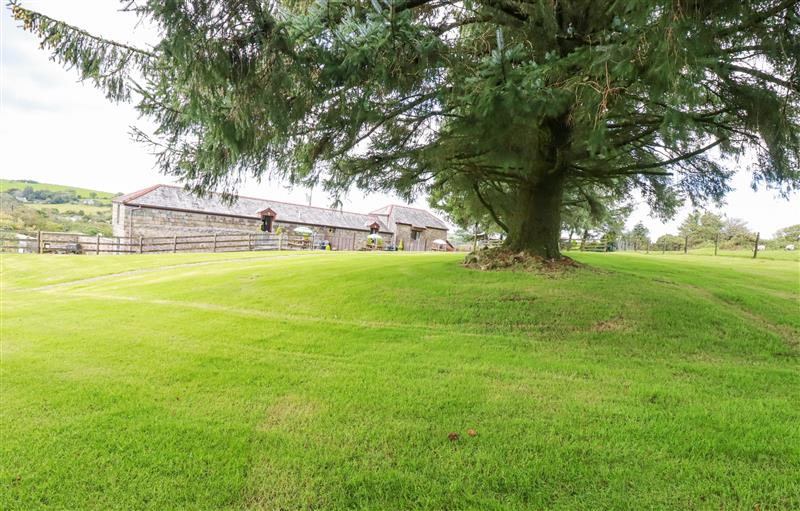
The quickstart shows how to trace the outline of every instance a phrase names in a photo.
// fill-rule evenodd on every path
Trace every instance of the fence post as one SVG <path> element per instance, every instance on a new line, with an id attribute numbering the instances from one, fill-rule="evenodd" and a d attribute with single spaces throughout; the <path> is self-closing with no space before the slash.
<path id="1" fill-rule="evenodd" d="M 100 235 L 98 232 L 96 239 L 96 255 L 99 255 L 100 251 Z"/>
<path id="2" fill-rule="evenodd" d="M 213 234 L 213 252 L 216 252 L 217 250 L 217 233 Z"/>
<path id="3" fill-rule="evenodd" d="M 42 232 L 40 229 L 37 233 L 37 253 L 41 254 L 43 250 L 43 247 Z"/>
<path id="4" fill-rule="evenodd" d="M 687 254 L 688 252 L 688 236 L 689 235 L 685 236 L 684 249 L 684 254 Z"/>
<path id="5" fill-rule="evenodd" d="M 143 238 L 140 234 L 139 239 L 139 253 L 142 254 L 143 252 Z"/>
<path id="6" fill-rule="evenodd" d="M 714 255 L 717 256 L 718 250 L 718 244 L 719 236 L 719 232 L 717 232 L 715 236 L 714 243 Z"/>
<path id="7" fill-rule="evenodd" d="M 278 250 L 281 251 L 282 249 L 282 245 L 283 233 L 281 233 L 278 237 Z"/>
<path id="8" fill-rule="evenodd" d="M 759 240 L 760 240 L 760 232 L 757 232 L 755 240 L 753 256 L 754 260 L 757 257 Z"/>
<path id="9" fill-rule="evenodd" d="M 248 235 L 248 250 L 251 251 L 253 250 L 253 235 L 254 234 L 250 233 Z"/>
<path id="10" fill-rule="evenodd" d="M 177 236 L 173 236 L 173 253 L 176 253 L 177 251 Z"/>

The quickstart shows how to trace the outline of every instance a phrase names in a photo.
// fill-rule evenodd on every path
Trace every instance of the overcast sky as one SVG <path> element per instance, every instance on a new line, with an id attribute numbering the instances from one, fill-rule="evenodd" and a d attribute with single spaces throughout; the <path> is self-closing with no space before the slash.
<path id="1" fill-rule="evenodd" d="M 159 174 L 154 168 L 154 158 L 143 146 L 130 141 L 130 126 L 149 127 L 148 122 L 139 118 L 131 105 L 109 103 L 100 92 L 88 84 L 80 84 L 74 71 L 66 71 L 49 59 L 49 54 L 39 49 L 37 39 L 17 27 L 7 7 L 3 4 L 0 37 L 0 176 L 9 179 L 25 179 L 83 187 L 112 192 L 129 192 L 158 183 L 175 183 L 174 179 Z M 138 25 L 134 15 L 118 12 L 120 4 L 112 0 L 26 0 L 23 5 L 106 37 L 139 45 L 154 41 L 155 35 L 149 27 Z M 752 191 L 748 174 L 743 167 L 733 182 L 735 189 L 727 198 L 727 205 L 719 212 L 746 220 L 752 229 L 769 236 L 778 228 L 800 222 L 800 195 L 796 194 L 788 201 L 767 190 Z M 296 202 L 306 202 L 307 189 L 287 189 L 279 183 L 249 181 L 240 190 L 240 194 Z M 344 210 L 367 212 L 389 203 L 402 203 L 398 198 L 380 194 L 366 195 L 355 189 L 346 198 Z M 646 206 L 639 205 L 629 221 L 629 227 L 641 220 L 650 230 L 653 238 L 667 232 L 675 232 L 678 222 L 691 208 L 686 208 L 671 222 L 664 224 L 651 216 Z M 331 199 L 318 189 L 312 195 L 312 204 L 327 207 Z M 419 198 L 415 205 L 426 208 L 425 198 Z"/>

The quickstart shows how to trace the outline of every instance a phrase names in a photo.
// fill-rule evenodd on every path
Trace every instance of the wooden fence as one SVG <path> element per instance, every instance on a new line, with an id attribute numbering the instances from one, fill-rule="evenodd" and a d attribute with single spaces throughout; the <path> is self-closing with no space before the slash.
<path id="1" fill-rule="evenodd" d="M 34 232 L 10 231 L 0 231 L 0 252 L 11 253 L 45 253 L 68 254 L 131 254 L 197 252 L 222 252 L 268 250 L 300 250 L 323 249 L 329 244 L 331 250 L 348 251 L 371 250 L 391 250 L 395 248 L 383 243 L 378 245 L 374 242 L 367 244 L 362 237 L 352 234 L 331 235 L 327 236 L 262 233 L 203 234 L 177 236 L 149 236 L 123 237 L 40 231 Z M 403 251 L 425 251 L 433 248 L 421 241 L 407 244 Z"/>
<path id="2" fill-rule="evenodd" d="M 152 236 L 123 237 L 94 235 L 88 235 L 80 233 L 0 231 L 0 252 L 13 253 L 46 253 L 69 254 L 135 254 L 191 252 L 222 252 L 268 250 L 307 250 L 321 246 L 313 236 L 306 237 L 298 235 L 276 235 L 268 233 L 249 234 L 245 233 L 221 234 L 203 234 L 179 236 Z M 353 250 L 354 242 L 339 250 Z"/>
<path id="3" fill-rule="evenodd" d="M 577 251 L 600 252 L 609 252 L 612 248 L 607 242 L 600 240 L 586 240 L 560 239 L 561 251 L 568 251 L 573 250 Z"/>

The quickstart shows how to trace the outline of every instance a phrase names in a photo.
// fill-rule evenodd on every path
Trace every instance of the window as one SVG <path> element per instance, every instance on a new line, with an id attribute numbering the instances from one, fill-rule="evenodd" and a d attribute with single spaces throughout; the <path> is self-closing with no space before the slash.
<path id="1" fill-rule="evenodd" d="M 336 229 L 334 228 L 328 228 L 328 233 L 331 234 L 335 234 Z"/>
<path id="2" fill-rule="evenodd" d="M 411 237 L 412 241 L 416 241 L 420 239 L 421 231 L 417 230 L 412 230 L 411 233 Z"/>

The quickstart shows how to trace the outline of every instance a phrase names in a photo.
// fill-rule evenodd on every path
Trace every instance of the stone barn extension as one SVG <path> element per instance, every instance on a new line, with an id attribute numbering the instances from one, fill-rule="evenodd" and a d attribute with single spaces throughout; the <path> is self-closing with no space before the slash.
<path id="1" fill-rule="evenodd" d="M 336 241 L 345 239 L 353 242 L 355 246 L 364 246 L 370 233 L 380 235 L 383 244 L 401 245 L 408 250 L 434 249 L 433 241 L 437 239 L 447 240 L 448 227 L 443 221 L 428 211 L 406 206 L 392 205 L 364 214 L 264 199 L 241 197 L 231 205 L 223 201 L 221 194 L 213 193 L 205 197 L 198 197 L 180 187 L 165 185 L 156 185 L 151 187 L 113 199 L 112 222 L 114 236 L 134 237 L 173 236 L 275 232 L 279 229 L 289 234 L 299 227 L 310 228 L 316 240 L 328 240 L 336 248 Z"/>

